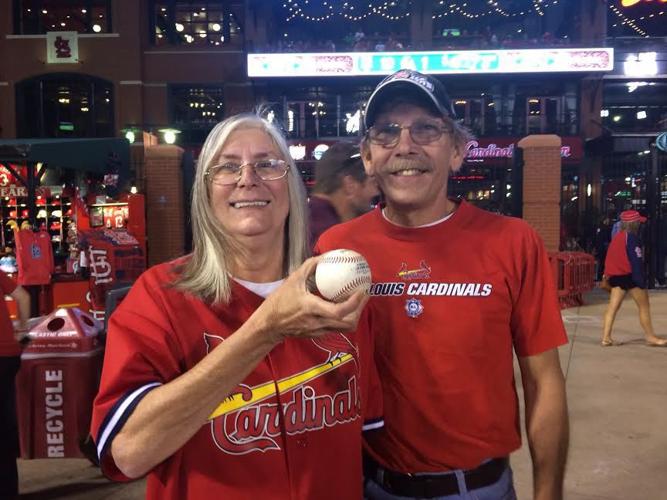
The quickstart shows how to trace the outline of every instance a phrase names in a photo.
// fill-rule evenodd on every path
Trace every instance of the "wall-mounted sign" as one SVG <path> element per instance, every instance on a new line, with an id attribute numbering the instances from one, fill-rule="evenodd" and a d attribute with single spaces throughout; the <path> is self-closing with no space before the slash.
<path id="1" fill-rule="evenodd" d="M 5 186 L 0 186 L 0 198 L 19 198 L 28 196 L 28 191 L 26 187 L 21 184 L 9 184 Z M 47 197 L 52 195 L 49 189 L 45 187 L 36 187 L 36 195 Z"/>
<path id="2" fill-rule="evenodd" d="M 479 139 L 468 141 L 466 145 L 466 150 L 465 161 L 469 163 L 486 163 L 490 161 L 505 159 L 512 159 L 518 138 L 514 137 L 484 137 Z M 576 136 L 566 136 L 561 138 L 562 142 L 561 151 L 561 157 L 564 162 L 572 163 L 581 161 L 583 157 L 583 145 L 581 139 Z"/>
<path id="3" fill-rule="evenodd" d="M 481 50 L 407 52 L 296 53 L 274 54 L 248 54 L 247 65 L 249 77 L 283 77 L 388 75 L 400 69 L 411 69 L 430 74 L 452 74 L 576 72 L 609 71 L 613 69 L 613 48 L 563 48 L 559 49 Z"/>
<path id="4" fill-rule="evenodd" d="M 625 75 L 630 76 L 652 76 L 658 74 L 657 52 L 641 52 L 636 54 L 628 54 L 623 65 Z"/>
<path id="5" fill-rule="evenodd" d="M 59 32 L 47 32 L 46 40 L 47 42 L 47 63 L 51 64 L 56 63 L 60 64 L 65 63 L 79 63 L 78 50 L 78 32 L 61 31 Z"/>
<path id="6" fill-rule="evenodd" d="M 657 136 L 656 141 L 656 147 L 660 150 L 664 152 L 667 152 L 667 132 L 663 132 Z"/>
<path id="7" fill-rule="evenodd" d="M 312 155 L 316 160 L 320 160 L 323 154 L 329 149 L 329 145 L 327 144 L 318 144 L 313 150 Z"/>
<path id="8" fill-rule="evenodd" d="M 303 160 L 306 156 L 306 146 L 302 144 L 289 145 L 289 153 L 293 159 L 298 161 Z"/>

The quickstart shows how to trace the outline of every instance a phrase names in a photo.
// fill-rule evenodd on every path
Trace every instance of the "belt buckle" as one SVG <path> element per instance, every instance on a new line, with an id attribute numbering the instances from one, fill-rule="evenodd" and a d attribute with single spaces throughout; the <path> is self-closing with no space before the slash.
<path id="1" fill-rule="evenodd" d="M 446 474 L 442 476 L 432 475 L 427 475 L 419 478 L 423 482 L 421 486 L 421 496 L 428 498 L 433 498 L 441 496 L 460 495 L 460 490 L 456 481 L 452 486 L 456 487 L 451 491 L 443 492 L 439 482 L 445 478 Z"/>

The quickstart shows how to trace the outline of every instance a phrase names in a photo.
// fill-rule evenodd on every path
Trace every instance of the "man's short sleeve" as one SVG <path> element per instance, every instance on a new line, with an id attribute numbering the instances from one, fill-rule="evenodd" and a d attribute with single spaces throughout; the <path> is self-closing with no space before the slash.
<path id="1" fill-rule="evenodd" d="M 563 324 L 550 264 L 543 242 L 532 228 L 526 226 L 524 234 L 520 236 L 517 250 L 514 254 L 515 261 L 514 268 L 517 273 L 512 306 L 511 327 L 515 349 L 518 356 L 524 357 L 538 354 L 567 343 L 567 337 Z"/>

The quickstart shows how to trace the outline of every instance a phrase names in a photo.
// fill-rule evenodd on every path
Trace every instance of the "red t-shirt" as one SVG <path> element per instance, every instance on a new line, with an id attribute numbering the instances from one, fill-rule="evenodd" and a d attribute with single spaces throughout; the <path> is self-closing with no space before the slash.
<path id="1" fill-rule="evenodd" d="M 488 458 L 505 456 L 520 447 L 519 414 L 513 367 L 513 348 L 519 356 L 536 355 L 567 342 L 546 252 L 536 232 L 522 220 L 496 215 L 463 202 L 450 218 L 433 226 L 418 228 L 399 227 L 387 221 L 379 209 L 325 231 L 315 247 L 318 253 L 338 248 L 357 250 L 368 260 L 372 275 L 370 308 L 376 311 L 372 325 L 376 338 L 376 365 L 382 381 L 384 412 L 384 429 L 365 435 L 365 448 L 385 467 L 406 473 L 439 471 L 475 467 Z"/>
<path id="2" fill-rule="evenodd" d="M 14 331 L 12 323 L 6 303 L 5 296 L 13 293 L 17 286 L 17 284 L 3 272 L 0 270 L 0 290 L 2 294 L 0 306 L 0 356 L 11 357 L 20 355 L 21 351 L 20 347 L 14 336 Z"/>
<path id="3" fill-rule="evenodd" d="M 381 410 L 364 404 L 370 383 L 376 384 L 366 316 L 357 334 L 332 333 L 317 339 L 286 339 L 273 350 L 221 405 L 220 414 L 208 422 L 179 450 L 148 473 L 147 498 L 158 499 L 256 499 L 354 499 L 362 496 L 361 435 L 363 426 L 375 427 Z M 262 303 L 263 299 L 236 282 L 232 283 L 232 299 L 228 305 L 211 306 L 168 285 L 174 280 L 173 262 L 153 267 L 142 275 L 110 320 L 101 385 L 94 404 L 91 433 L 95 438 L 104 474 L 116 480 L 128 480 L 117 468 L 109 451 L 111 442 L 144 395 L 157 386 L 169 382 L 190 369 L 213 349 L 236 331 Z"/>
<path id="4" fill-rule="evenodd" d="M 54 269 L 54 262 L 53 251 L 50 237 L 48 232 L 44 231 L 33 232 L 31 229 L 24 229 L 16 232 L 16 242 L 18 277 L 18 283 L 21 285 L 40 285 L 50 283 L 51 275 Z"/>

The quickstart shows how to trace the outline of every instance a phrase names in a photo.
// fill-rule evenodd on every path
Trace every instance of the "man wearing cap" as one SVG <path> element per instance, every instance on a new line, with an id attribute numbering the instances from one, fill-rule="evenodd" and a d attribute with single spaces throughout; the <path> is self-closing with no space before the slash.
<path id="1" fill-rule="evenodd" d="M 667 339 L 661 338 L 656 335 L 651 320 L 649 298 L 646 288 L 642 247 L 639 237 L 639 228 L 648 219 L 635 210 L 626 210 L 620 213 L 620 231 L 613 237 L 608 249 L 605 261 L 605 275 L 608 279 L 611 287 L 609 304 L 604 317 L 603 332 L 601 343 L 603 347 L 613 346 L 617 344 L 612 338 L 612 329 L 616 314 L 628 291 L 637 305 L 639 313 L 640 323 L 644 331 L 646 345 L 654 347 L 667 347 Z"/>
<path id="2" fill-rule="evenodd" d="M 351 219 L 369 211 L 371 207 L 371 202 L 379 193 L 374 179 L 368 177 L 365 172 L 358 145 L 347 142 L 338 142 L 329 148 L 315 166 L 315 177 L 316 183 L 309 201 L 311 241 L 313 244 L 323 231 L 334 225 Z"/>
<path id="3" fill-rule="evenodd" d="M 568 422 L 564 380 L 556 347 L 567 342 L 545 249 L 536 232 L 522 220 L 496 215 L 447 197 L 447 177 L 461 167 L 469 134 L 458 122 L 444 87 L 436 78 L 403 69 L 381 81 L 368 100 L 364 121 L 367 130 L 360 148 L 367 173 L 376 179 L 386 201 L 370 213 L 325 231 L 316 245 L 317 252 L 343 247 L 361 252 L 370 263 L 373 279 L 369 306 L 376 342 L 376 359 L 383 383 L 382 392 L 386 427 L 366 434 L 366 496 L 371 499 L 422 498 L 515 498 L 508 455 L 521 446 L 517 393 L 514 384 L 513 350 L 518 356 L 524 390 L 526 431 L 533 461 L 534 498 L 560 499 L 568 444 Z"/>

